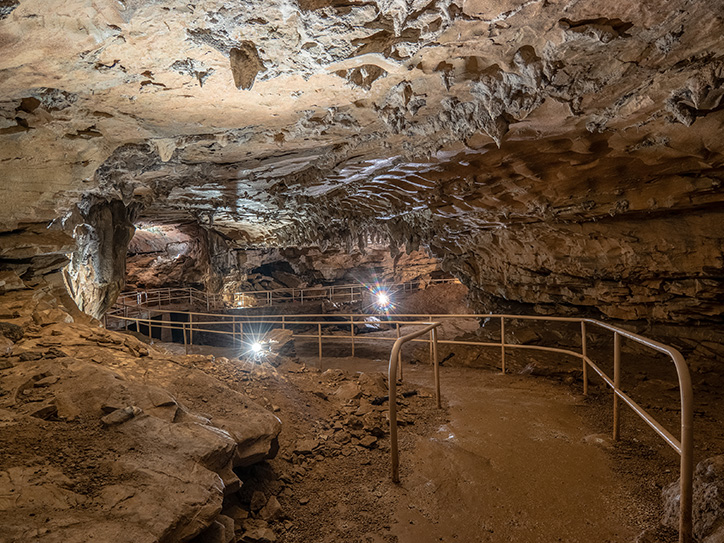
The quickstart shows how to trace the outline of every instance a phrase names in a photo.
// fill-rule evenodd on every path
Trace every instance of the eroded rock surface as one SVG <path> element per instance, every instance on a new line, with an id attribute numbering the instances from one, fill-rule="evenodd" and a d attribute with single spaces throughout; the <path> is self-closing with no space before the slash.
<path id="1" fill-rule="evenodd" d="M 194 286 L 210 291 L 231 294 L 250 291 L 297 288 L 323 284 L 343 283 L 348 284 L 400 283 L 416 280 L 428 280 L 434 275 L 441 275 L 439 261 L 424 250 L 392 254 L 388 245 L 379 242 L 370 244 L 362 250 L 353 246 L 343 249 L 326 244 L 322 247 L 248 249 L 214 231 L 191 226 L 147 225 L 138 228 L 128 248 L 126 284 L 131 288 L 146 288 Z"/>
<path id="2" fill-rule="evenodd" d="M 234 470 L 276 455 L 280 422 L 275 416 L 211 376 L 196 369 L 187 357 L 165 354 L 131 336 L 105 331 L 86 317 L 75 320 L 48 290 L 15 290 L 0 296 L 0 309 L 7 321 L 0 326 L 1 338 L 11 346 L 0 354 L 0 503 L 3 511 L 3 541 L 82 542 L 86 541 L 171 542 L 188 541 L 216 525 L 226 497 L 238 491 L 242 484 Z"/>
<path id="3" fill-rule="evenodd" d="M 479 294 L 480 309 L 494 309 L 505 301 L 548 313 L 583 308 L 615 318 L 666 321 L 720 321 L 724 296 L 722 244 L 722 102 L 724 13 L 721 2 L 559 1 L 516 0 L 274 1 L 128 2 L 65 0 L 50 10 L 39 0 L 3 4 L 0 14 L 0 198 L 0 224 L 6 232 L 45 224 L 69 213 L 88 196 L 139 206 L 139 218 L 159 224 L 196 223 L 248 248 L 364 246 L 373 238 L 409 251 L 423 245 Z M 115 280 L 88 264 L 106 291 L 87 310 L 98 315 L 115 289 Z"/>
<path id="4" fill-rule="evenodd" d="M 704 543 L 716 543 L 724 541 L 724 456 L 715 456 L 704 460 L 697 464 L 694 474 L 694 508 L 693 512 L 694 526 L 694 536 Z M 671 527 L 677 527 L 680 495 L 679 483 L 675 482 L 664 490 L 663 494 L 664 504 L 664 512 L 663 523 Z"/>

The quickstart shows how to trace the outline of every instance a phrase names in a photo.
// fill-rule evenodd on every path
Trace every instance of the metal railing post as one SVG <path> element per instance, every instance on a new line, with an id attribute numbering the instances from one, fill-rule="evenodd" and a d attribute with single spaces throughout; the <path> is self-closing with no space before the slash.
<path id="1" fill-rule="evenodd" d="M 388 367 L 388 385 L 390 444 L 391 472 L 391 480 L 396 483 L 400 483 L 399 472 L 399 455 L 397 431 L 397 381 L 396 376 L 400 350 L 403 344 L 416 338 L 426 334 L 434 328 L 440 325 L 437 323 L 432 323 L 421 330 L 409 334 L 396 340 L 393 346 Z"/>
<path id="2" fill-rule="evenodd" d="M 693 404 L 692 391 L 688 369 L 684 372 L 679 372 L 682 408 L 681 413 L 681 444 L 680 479 L 680 510 L 679 533 L 679 543 L 693 543 L 693 473 L 694 469 L 693 454 Z M 684 385 L 684 381 L 688 381 L 688 385 Z M 680 369 L 677 364 L 677 371 Z"/>
<path id="3" fill-rule="evenodd" d="M 583 390 L 583 394 L 586 395 L 588 394 L 588 364 L 586 359 L 587 357 L 587 346 L 586 325 L 586 321 L 581 321 L 581 338 L 582 352 Z"/>
<path id="4" fill-rule="evenodd" d="M 433 339 L 433 349 L 434 371 L 436 402 L 438 408 L 441 408 L 440 380 L 439 362 L 438 355 L 438 337 L 437 328 L 434 328 L 431 330 Z"/>
<path id="5" fill-rule="evenodd" d="M 401 355 L 401 349 L 398 355 L 398 377 L 401 382 L 403 378 L 402 360 Z M 400 322 L 396 323 L 396 337 L 399 338 L 401 337 L 400 331 L 400 327 L 399 323 Z"/>
<path id="6" fill-rule="evenodd" d="M 318 323 L 318 355 L 320 364 L 320 368 L 321 368 L 322 356 L 322 340 L 321 327 L 321 323 Z"/>
<path id="7" fill-rule="evenodd" d="M 185 322 L 183 322 L 182 325 L 183 336 L 184 342 L 185 354 L 189 354 L 188 344 L 187 337 L 187 327 Z"/>
<path id="8" fill-rule="evenodd" d="M 391 368 L 388 372 L 388 398 L 389 408 L 390 442 L 391 468 L 391 478 L 394 483 L 400 483 L 399 472 L 399 456 L 398 447 L 397 424 L 397 417 L 396 390 L 397 386 L 396 377 Z M 399 346 L 397 341 L 393 347 L 391 359 L 399 353 Z M 394 353 L 395 349 L 397 349 L 397 353 Z"/>
<path id="9" fill-rule="evenodd" d="M 614 384 L 613 409 L 613 439 L 618 440 L 620 436 L 620 424 L 619 401 L 618 393 L 620 386 L 620 370 L 621 342 L 619 332 L 614 332 L 614 376 L 613 380 Z"/>
<path id="10" fill-rule="evenodd" d="M 505 345 L 505 317 L 501 316 L 500 321 L 501 319 L 501 369 L 503 374 L 507 373 L 506 372 Z"/>
<path id="11" fill-rule="evenodd" d="M 351 355 L 354 359 L 355 355 L 355 343 L 354 322 L 354 316 L 350 314 L 350 327 L 351 341 L 352 355 Z"/>
<path id="12" fill-rule="evenodd" d="M 232 315 L 232 348 L 236 347 L 237 343 L 236 328 L 236 317 Z"/>
<path id="13" fill-rule="evenodd" d="M 193 314 L 189 312 L 189 345 L 193 346 Z"/>
<path id="14" fill-rule="evenodd" d="M 282 330 L 283 330 L 287 329 L 284 327 L 286 326 L 285 321 L 285 315 L 282 315 Z"/>

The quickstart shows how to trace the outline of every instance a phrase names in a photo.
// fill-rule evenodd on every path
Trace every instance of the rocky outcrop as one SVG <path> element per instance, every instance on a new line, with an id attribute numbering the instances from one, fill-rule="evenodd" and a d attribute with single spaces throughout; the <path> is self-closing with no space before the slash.
<path id="1" fill-rule="evenodd" d="M 724 540 L 724 456 L 715 456 L 702 461 L 696 466 L 694 474 L 693 513 L 693 526 L 695 538 L 703 543 L 718 543 Z M 663 491 L 664 509 L 663 524 L 673 528 L 678 527 L 678 517 L 680 494 L 679 483 L 675 482 Z"/>
<path id="2" fill-rule="evenodd" d="M 135 205 L 126 206 L 121 200 L 101 201 L 92 198 L 82 202 L 68 220 L 66 228 L 71 228 L 78 248 L 70 255 L 70 263 L 64 270 L 64 276 L 69 292 L 80 309 L 93 317 L 100 318 L 113 304 L 124 285 L 127 248 L 135 229 L 133 223 L 136 213 Z"/>
<path id="3" fill-rule="evenodd" d="M 48 275 L 58 273 L 69 261 L 67 255 L 75 249 L 75 243 L 72 237 L 57 227 L 48 228 L 46 225 L 28 224 L 16 230 L 0 234 L 0 273 L 8 278 L 4 288 L 9 289 L 13 288 L 10 276 L 21 277 L 28 281 L 36 281 Z M 18 288 L 24 288 L 24 284 L 20 283 Z"/>
<path id="4" fill-rule="evenodd" d="M 131 288 L 147 288 L 193 286 L 204 289 L 209 267 L 205 230 L 188 226 L 177 227 L 172 225 L 138 225 L 130 242 L 126 260 L 126 272 L 125 283 Z"/>
<path id="5" fill-rule="evenodd" d="M 714 233 L 724 217 L 720 212 L 712 210 L 655 218 L 611 218 L 596 222 L 516 225 L 510 228 L 480 233 L 464 247 L 455 248 L 459 254 L 444 245 L 436 245 L 435 252 L 442 260 L 444 269 L 462 278 L 473 291 L 480 310 L 491 311 L 528 305 L 528 309 L 545 314 L 561 314 L 587 310 L 620 320 L 645 320 L 663 322 L 717 321 L 724 308 L 724 286 L 719 234 Z"/>
<path id="6" fill-rule="evenodd" d="M 10 346 L 0 353 L 0 502 L 3 510 L 3 536 L 13 541 L 72 542 L 103 540 L 138 542 L 188 542 L 225 521 L 220 514 L 227 498 L 239 490 L 241 482 L 233 470 L 276 455 L 279 419 L 211 376 L 194 368 L 193 360 L 162 353 L 131 336 L 110 332 L 74 319 L 47 290 L 15 290 L 0 297 L 0 312 L 9 320 L 0 326 L 0 338 Z"/>

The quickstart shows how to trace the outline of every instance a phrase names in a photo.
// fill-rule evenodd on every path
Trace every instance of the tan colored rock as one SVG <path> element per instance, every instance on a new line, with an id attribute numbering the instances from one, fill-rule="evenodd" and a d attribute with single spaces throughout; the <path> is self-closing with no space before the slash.
<path id="1" fill-rule="evenodd" d="M 3 289 L 3 292 L 25 289 L 26 287 L 24 283 L 16 273 L 12 271 L 0 271 L 0 289 Z"/>
<path id="2" fill-rule="evenodd" d="M 38 447 L 29 450 L 19 441 L 17 450 L 6 451 L 28 463 L 27 468 L 12 468 L 0 474 L 4 535 L 15 541 L 35 540 L 45 543 L 79 543 L 93 539 L 125 542 L 187 541 L 218 528 L 217 536 L 227 542 L 233 535 L 233 521 L 229 532 L 223 521 L 216 526 L 225 496 L 239 490 L 241 483 L 232 470 L 233 464 L 246 465 L 274 454 L 280 427 L 279 419 L 184 360 L 172 361 L 151 347 L 141 359 L 126 348 L 138 340 L 81 323 L 56 322 L 43 327 L 29 325 L 24 332 L 20 363 L 5 365 L 1 385 L 8 409 L 0 413 L 0 428 L 38 436 Z M 23 319 L 30 320 L 35 307 L 49 307 L 65 316 L 46 291 L 17 291 L 0 296 L 0 312 L 22 300 Z M 93 485 L 92 498 L 69 491 L 71 487 Z M 225 420 L 215 414 L 225 412 L 238 438 L 220 427 Z M 84 446 L 74 450 L 66 438 L 72 429 Z M 187 403 L 202 403 L 208 416 L 196 415 Z M 4 332 L 15 336 L 19 331 L 5 322 Z M 73 344 L 68 350 L 73 356 L 60 352 L 61 342 Z M 59 441 L 49 447 L 39 438 Z M 91 429 L 101 417 L 105 424 Z M 93 482 L 82 479 L 93 472 Z M 200 397 L 213 400 L 207 407 Z"/>
<path id="3" fill-rule="evenodd" d="M 259 512 L 259 517 L 264 520 L 269 522 L 272 521 L 276 521 L 282 519 L 285 515 L 283 509 L 276 496 L 271 496 L 267 502 L 264 506 Z"/>

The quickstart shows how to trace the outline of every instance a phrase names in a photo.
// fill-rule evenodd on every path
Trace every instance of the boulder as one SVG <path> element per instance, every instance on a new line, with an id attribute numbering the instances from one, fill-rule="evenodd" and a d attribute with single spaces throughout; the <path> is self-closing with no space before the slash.
<path id="1" fill-rule="evenodd" d="M 257 490 L 252 493 L 249 506 L 252 511 L 257 512 L 261 510 L 265 505 L 267 500 L 263 492 Z"/>
<path id="2" fill-rule="evenodd" d="M 284 516 L 284 512 L 281 505 L 276 497 L 272 495 L 264 506 L 259 512 L 259 517 L 266 521 L 273 521 L 282 519 Z"/>
<path id="3" fill-rule="evenodd" d="M 281 271 L 273 271 L 271 275 L 274 279 L 280 283 L 285 287 L 294 289 L 299 288 L 307 284 L 301 279 L 297 276 L 293 274 Z"/>
<path id="4" fill-rule="evenodd" d="M 141 408 L 134 406 L 127 406 L 127 407 L 115 410 L 100 419 L 102 423 L 107 426 L 111 426 L 117 424 L 121 424 L 131 419 L 136 416 L 140 415 L 143 411 Z"/>
<path id="5" fill-rule="evenodd" d="M 269 526 L 267 522 L 259 519 L 249 519 L 243 522 L 243 534 L 241 540 L 242 543 L 272 543 L 276 542 L 276 536 L 273 531 Z"/>
<path id="6" fill-rule="evenodd" d="M 0 322 L 0 335 L 5 337 L 10 340 L 16 342 L 23 338 L 24 334 L 24 329 L 20 326 L 11 323 L 5 322 Z"/>
<path id="7" fill-rule="evenodd" d="M 364 396 L 377 397 L 384 396 L 388 394 L 387 377 L 383 374 L 378 372 L 376 373 L 361 373 L 359 376 L 359 384 L 361 392 Z"/>
<path id="8" fill-rule="evenodd" d="M 335 391 L 334 395 L 337 399 L 345 402 L 348 401 L 360 398 L 362 394 L 359 385 L 355 382 L 350 381 L 343 384 Z"/>
<path id="9" fill-rule="evenodd" d="M 13 351 L 15 345 L 14 342 L 4 336 L 0 336 L 0 356 L 8 356 L 12 355 Z"/>
<path id="10" fill-rule="evenodd" d="M 17 290 L 21 290 L 26 288 L 25 284 L 19 276 L 13 271 L 0 271 L 0 292 L 7 292 Z"/>
<path id="11" fill-rule="evenodd" d="M 695 467 L 693 486 L 693 508 L 694 534 L 697 540 L 703 543 L 724 543 L 724 454 L 703 460 Z M 672 528 L 678 528 L 680 491 L 679 483 L 678 481 L 665 488 L 663 492 L 664 506 L 663 524 Z"/>
<path id="12" fill-rule="evenodd" d="M 226 523 L 220 518 L 224 497 L 239 490 L 242 484 L 232 469 L 234 465 L 245 466 L 276 454 L 280 422 L 276 417 L 205 373 L 162 358 L 151 347 L 142 359 L 125 349 L 124 337 L 111 332 L 98 333 L 84 325 L 64 325 L 64 340 L 75 343 L 74 357 L 65 356 L 62 362 L 44 355 L 58 349 L 39 346 L 55 344 L 54 325 L 39 329 L 41 337 L 26 339 L 26 353 L 39 353 L 3 372 L 2 388 L 10 393 L 11 407 L 3 411 L 0 426 L 23 425 L 23 432 L 33 432 L 54 439 L 39 419 L 53 419 L 52 431 L 68 432 L 63 425 L 80 422 L 98 428 L 84 438 L 83 447 L 72 450 L 73 465 L 91 466 L 96 489 L 91 498 L 72 492 L 82 471 L 51 469 L 38 457 L 39 465 L 0 473 L 0 503 L 5 531 L 11 541 L 37 541 L 45 543 L 79 543 L 87 541 L 107 541 L 137 543 L 199 541 L 229 542 L 234 536 L 233 519 Z M 186 401 L 210 407 L 211 413 L 198 414 Z M 214 416 L 216 412 L 224 412 L 228 418 Z M 274 535 L 260 531 L 260 537 Z M 68 457 L 66 449 L 59 462 Z"/>

